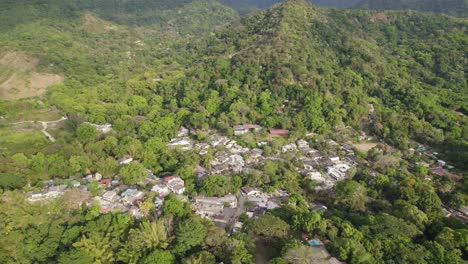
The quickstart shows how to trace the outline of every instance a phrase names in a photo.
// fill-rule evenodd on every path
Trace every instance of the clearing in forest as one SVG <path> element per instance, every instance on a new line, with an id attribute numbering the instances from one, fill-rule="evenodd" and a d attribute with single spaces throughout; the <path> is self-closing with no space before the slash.
<path id="1" fill-rule="evenodd" d="M 39 61 L 37 58 L 34 58 L 18 52 L 8 52 L 0 55 L 0 99 L 8 100 L 25 98 L 39 96 L 46 92 L 46 88 L 56 83 L 63 81 L 63 77 L 57 74 L 45 73 L 38 73 L 36 67 Z"/>
<path id="2" fill-rule="evenodd" d="M 360 151 L 365 152 L 367 153 L 368 151 L 378 145 L 376 144 L 378 143 L 367 142 L 369 143 L 361 143 L 353 144 L 354 147 Z"/>

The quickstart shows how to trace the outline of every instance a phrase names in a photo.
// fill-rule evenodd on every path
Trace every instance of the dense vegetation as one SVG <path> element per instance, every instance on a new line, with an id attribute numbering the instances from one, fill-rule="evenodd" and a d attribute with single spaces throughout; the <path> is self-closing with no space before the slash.
<path id="1" fill-rule="evenodd" d="M 232 123 L 249 121 L 258 122 L 267 127 L 277 127 L 301 129 L 322 133 L 340 127 L 343 123 L 360 128 L 368 118 L 370 102 L 377 108 L 375 119 L 369 124 L 368 129 L 395 145 L 405 148 L 410 138 L 437 145 L 445 145 L 451 152 L 452 157 L 459 160 L 461 166 L 467 158 L 467 128 L 465 115 L 468 109 L 467 86 L 464 70 L 466 46 L 466 21 L 443 16 L 434 16 L 407 12 L 394 12 L 380 13 L 350 10 L 346 11 L 325 10 L 312 7 L 301 1 L 291 1 L 254 16 L 250 17 L 207 40 L 208 50 L 203 46 L 193 47 L 208 56 L 205 64 L 196 66 L 192 74 L 198 77 L 200 85 L 191 84 L 190 96 L 195 96 L 194 88 L 202 88 L 201 93 L 211 93 L 214 88 L 223 99 L 218 114 L 227 117 Z M 276 115 L 277 110 L 285 100 L 290 101 L 284 115 Z M 191 97 L 189 105 L 182 106 L 199 109 L 197 97 Z"/>
<path id="2" fill-rule="evenodd" d="M 447 16 L 401 11 L 383 12 L 321 9 L 297 0 L 288 2 L 222 27 L 237 18 L 237 13 L 215 1 L 24 1 L 0 2 L 0 47 L 6 51 L 20 51 L 40 58 L 42 70 L 65 74 L 66 81 L 50 88 L 41 100 L 0 101 L 0 185 L 2 192 L 0 203 L 0 263 L 253 263 L 254 239 L 267 243 L 273 255 L 272 263 L 293 263 L 308 250 L 298 239 L 298 232 L 332 241 L 326 246 L 334 256 L 348 263 L 463 263 L 468 257 L 468 234 L 465 224 L 442 215 L 444 204 L 456 208 L 467 203 L 467 181 L 457 184 L 446 178 L 435 179 L 432 184 L 424 179 L 428 169 L 408 164 L 416 158 L 407 154 L 410 140 L 431 144 L 466 173 L 468 156 L 468 90 L 466 78 L 467 20 Z M 346 127 L 369 132 L 400 150 L 392 152 L 382 146 L 363 155 L 378 173 L 372 176 L 367 169 L 356 172 L 353 178 L 339 183 L 329 192 L 312 192 L 313 182 L 306 180 L 295 170 L 296 156 L 281 162 L 266 162 L 255 172 L 228 177 L 213 175 L 198 183 L 193 169 L 199 164 L 210 164 L 211 154 L 202 157 L 191 151 L 180 152 L 165 145 L 181 125 L 200 130 L 194 137 L 202 141 L 208 128 L 231 134 L 231 126 L 245 122 L 259 123 L 266 128 L 291 128 L 293 140 L 311 131 L 321 135 L 336 135 Z M 162 217 L 156 219 L 152 205 L 153 194 L 146 198 L 145 217 L 137 221 L 128 215 L 113 213 L 101 215 L 97 203 L 89 209 L 79 203 L 83 194 L 71 192 L 50 204 L 32 204 L 25 201 L 23 191 L 38 190 L 51 178 L 61 183 L 71 176 L 81 177 L 92 172 L 100 172 L 105 179 L 120 175 L 126 184 L 135 184 L 145 177 L 147 168 L 160 177 L 178 173 L 184 180 L 189 198 L 199 194 L 218 196 L 237 191 L 240 186 L 261 187 L 268 191 L 282 188 L 292 193 L 288 204 L 254 220 L 243 216 L 244 232 L 231 236 L 207 221 L 193 215 L 188 204 L 171 195 L 164 201 Z M 57 132 L 57 142 L 48 142 L 40 133 L 16 132 L 8 124 L 30 115 L 34 119 L 53 106 L 70 119 Z M 112 123 L 113 131 L 105 136 L 83 121 L 101 124 Z M 120 168 L 116 159 L 131 154 L 139 163 Z M 313 212 L 308 205 L 313 201 L 323 202 L 329 209 L 326 213 Z M 286 139 L 277 139 L 264 152 L 279 151 Z M 320 150 L 328 148 L 317 141 L 314 147 Z M 90 185 L 91 196 L 100 190 Z M 376 108 L 371 114 L 369 104 Z M 246 145 L 257 143 L 244 140 Z"/>

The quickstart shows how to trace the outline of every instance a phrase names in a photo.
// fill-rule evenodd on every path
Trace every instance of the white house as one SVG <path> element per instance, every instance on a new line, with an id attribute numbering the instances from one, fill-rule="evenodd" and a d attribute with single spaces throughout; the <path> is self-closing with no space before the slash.
<path id="1" fill-rule="evenodd" d="M 120 165 L 125 165 L 129 164 L 133 161 L 133 157 L 129 155 L 126 155 L 124 156 L 120 159 L 118 161 Z"/>

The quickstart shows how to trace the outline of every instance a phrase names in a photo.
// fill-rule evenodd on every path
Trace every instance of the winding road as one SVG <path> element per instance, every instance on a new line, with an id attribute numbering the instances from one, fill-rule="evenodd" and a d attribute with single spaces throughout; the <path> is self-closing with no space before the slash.
<path id="1" fill-rule="evenodd" d="M 24 121 L 13 123 L 11 123 L 11 125 L 15 125 L 29 123 L 41 123 L 42 127 L 41 131 L 51 142 L 55 142 L 56 141 L 54 137 L 46 131 L 47 128 L 49 124 L 53 124 L 61 122 L 68 119 L 68 118 L 63 116 L 59 119 L 54 121 Z"/>

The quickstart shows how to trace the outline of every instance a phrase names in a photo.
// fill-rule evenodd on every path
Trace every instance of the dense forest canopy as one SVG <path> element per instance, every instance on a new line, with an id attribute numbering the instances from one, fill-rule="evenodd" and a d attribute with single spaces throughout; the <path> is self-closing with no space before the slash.
<path id="1" fill-rule="evenodd" d="M 412 11 L 343 10 L 317 7 L 304 0 L 289 0 L 258 12 L 279 1 L 155 0 L 7 0 L 0 3 L 0 90 L 13 80 L 46 73 L 61 75 L 64 80 L 51 86 L 42 95 L 15 100 L 0 100 L 0 263 L 233 263 L 308 263 L 319 256 L 310 241 L 324 243 L 320 249 L 347 263 L 379 264 L 388 263 L 465 263 L 468 259 L 468 231 L 459 216 L 463 205 L 467 205 L 468 133 L 468 86 L 466 76 L 466 57 L 468 46 L 467 19 Z M 230 212 L 235 221 L 217 218 L 228 223 L 222 229 L 202 215 L 194 213 L 198 198 L 220 199 L 229 196 L 240 202 L 236 207 L 227 201 L 217 204 Z M 317 188 L 321 183 L 303 170 L 313 166 L 312 172 L 329 176 L 333 161 L 351 160 L 354 165 L 328 189 Z M 143 194 L 138 200 L 109 213 L 103 195 L 122 197 L 130 189 Z M 161 195 L 163 188 L 155 189 L 154 182 L 175 180 L 185 183 L 180 192 Z M 66 189 L 59 198 L 31 203 L 31 198 L 62 186 Z M 254 202 L 246 199 L 250 189 L 258 201 L 260 194 L 279 199 L 261 203 L 269 209 L 259 213 Z M 364 151 L 353 147 L 364 133 L 372 147 Z M 228 160 L 231 173 L 217 172 L 215 167 L 218 160 Z M 169 147 L 185 140 L 197 147 L 186 149 Z M 254 162 L 245 170 L 231 169 L 233 163 Z M 450 176 L 443 177 L 429 171 L 435 166 Z M 240 124 L 250 130 L 239 136 L 234 136 Z M 279 129 L 283 136 L 274 135 L 269 129 Z M 228 156 L 233 145 L 239 153 Z M 332 1 L 338 5 L 355 1 Z M 250 161 L 253 154 L 262 162 Z M 259 11 L 241 18 L 252 10 Z"/>

